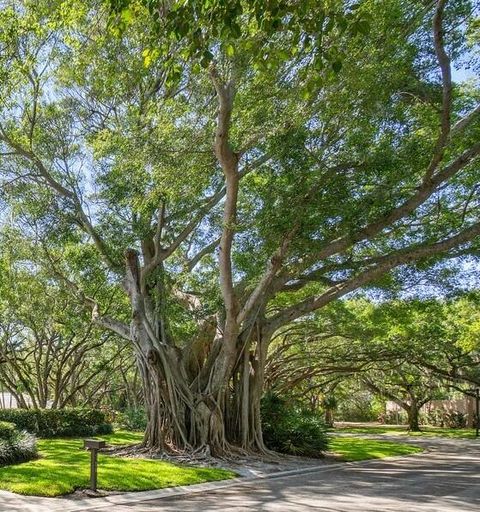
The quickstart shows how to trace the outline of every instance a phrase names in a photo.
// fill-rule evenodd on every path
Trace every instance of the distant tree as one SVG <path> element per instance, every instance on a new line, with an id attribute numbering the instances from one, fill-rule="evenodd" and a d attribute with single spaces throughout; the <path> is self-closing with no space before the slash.
<path id="1" fill-rule="evenodd" d="M 67 406 L 108 404 L 105 399 L 111 391 L 116 375 L 119 371 L 125 372 L 134 365 L 130 346 L 110 332 L 103 331 L 93 324 L 82 305 L 47 276 L 41 266 L 32 266 L 32 256 L 25 253 L 20 240 L 5 234 L 1 237 L 0 264 L 1 277 L 0 288 L 0 387 L 12 393 L 20 407 L 50 408 L 62 408 Z"/>
<path id="2" fill-rule="evenodd" d="M 317 397 L 335 392 L 336 396 L 342 397 L 341 389 L 346 385 L 357 391 L 365 388 L 377 396 L 393 401 L 407 412 L 411 429 L 417 429 L 419 409 L 426 403 L 436 397 L 445 396 L 449 391 L 456 390 L 466 393 L 467 389 L 479 385 L 480 353 L 478 332 L 479 326 L 479 293 L 471 293 L 452 298 L 394 300 L 376 303 L 357 298 L 323 309 L 310 321 L 299 322 L 278 333 L 271 345 L 266 368 L 266 384 L 277 392 L 286 393 L 308 402 Z"/>
<path id="3" fill-rule="evenodd" d="M 398 366 L 391 368 L 382 367 L 377 370 L 372 370 L 362 378 L 362 383 L 371 391 L 377 395 L 393 402 L 403 409 L 407 414 L 409 430 L 414 431 L 420 431 L 420 411 L 422 406 L 433 399 L 441 396 L 443 382 L 430 372 L 423 370 L 419 370 L 417 367 L 408 365 L 406 362 L 401 362 Z"/>

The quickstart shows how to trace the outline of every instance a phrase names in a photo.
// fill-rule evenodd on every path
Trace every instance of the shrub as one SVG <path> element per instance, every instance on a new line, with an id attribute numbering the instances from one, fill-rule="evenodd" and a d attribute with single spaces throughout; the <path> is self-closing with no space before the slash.
<path id="1" fill-rule="evenodd" d="M 408 424 L 408 420 L 407 415 L 405 411 L 387 411 L 386 413 L 379 416 L 378 421 L 382 423 L 390 425 L 394 425 L 398 424 L 400 425 L 404 425 Z"/>
<path id="2" fill-rule="evenodd" d="M 287 401 L 270 392 L 262 399 L 262 413 L 263 435 L 266 446 L 271 449 L 283 453 L 315 457 L 321 457 L 328 446 L 328 441 L 325 423 L 318 415 L 306 410 L 289 405 Z"/>
<path id="3" fill-rule="evenodd" d="M 448 428 L 465 428 L 467 425 L 467 415 L 459 411 L 453 411 L 446 413 L 445 423 Z"/>
<path id="4" fill-rule="evenodd" d="M 0 439 L 9 439 L 14 435 L 15 431 L 15 424 L 13 423 L 4 421 L 0 421 Z"/>
<path id="5" fill-rule="evenodd" d="M 13 423 L 18 430 L 23 430 L 41 437 L 55 437 L 62 436 L 67 437 L 106 434 L 112 432 L 112 426 L 107 420 L 106 413 L 100 410 L 84 408 L 72 408 L 68 409 L 0 409 L 0 421 L 5 421 Z"/>
<path id="6" fill-rule="evenodd" d="M 467 416 L 463 413 L 459 411 L 445 411 L 441 409 L 433 409 L 426 414 L 423 418 L 424 422 L 429 425 L 440 427 L 455 428 L 462 428 L 466 427 L 467 423 Z"/>
<path id="7" fill-rule="evenodd" d="M 37 456 L 36 441 L 35 436 L 25 431 L 21 432 L 15 429 L 15 424 L 1 421 L 0 424 L 0 465 L 6 465 L 31 460 Z"/>
<path id="8" fill-rule="evenodd" d="M 145 431 L 147 424 L 147 417 L 144 408 L 136 409 L 131 408 L 117 414 L 116 419 L 116 423 L 118 427 L 129 431 Z"/>

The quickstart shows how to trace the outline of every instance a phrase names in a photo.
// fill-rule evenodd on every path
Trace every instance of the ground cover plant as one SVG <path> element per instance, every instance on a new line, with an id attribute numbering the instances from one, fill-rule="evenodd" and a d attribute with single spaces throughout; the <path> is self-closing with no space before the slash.
<path id="1" fill-rule="evenodd" d="M 0 466 L 26 461 L 36 458 L 37 454 L 36 437 L 29 433 L 16 429 L 14 424 L 2 421 L 0 421 Z"/>

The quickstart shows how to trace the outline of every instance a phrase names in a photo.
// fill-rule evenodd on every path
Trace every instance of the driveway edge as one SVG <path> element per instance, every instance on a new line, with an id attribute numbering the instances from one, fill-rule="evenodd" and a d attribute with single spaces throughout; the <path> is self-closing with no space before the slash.
<path id="1" fill-rule="evenodd" d="M 119 494 L 113 494 L 109 496 L 96 498 L 88 498 L 75 500 L 60 498 L 27 497 L 8 492 L 4 492 L 20 500 L 7 510 L 20 510 L 24 512 L 77 512 L 135 503 L 181 496 L 187 496 L 203 492 L 209 492 L 234 487 L 244 486 L 265 480 L 270 480 L 305 474 L 330 472 L 341 467 L 354 466 L 360 464 L 364 465 L 381 461 L 403 459 L 421 454 L 422 453 L 413 454 L 379 458 L 359 461 L 341 462 L 310 467 L 252 476 L 236 478 L 212 482 L 145 491 L 138 491 Z M 0 506 L 0 510 L 5 510 Z"/>
<path id="2" fill-rule="evenodd" d="M 403 459 L 421 454 L 422 452 L 414 454 L 403 455 L 356 461 L 342 462 L 284 471 L 261 475 L 245 477 L 240 477 L 227 480 L 197 484 L 186 486 L 180 486 L 148 491 L 140 491 L 108 496 L 104 498 L 93 498 L 84 500 L 80 500 L 70 507 L 64 506 L 61 508 L 62 512 L 74 512 L 102 508 L 114 505 L 127 505 L 130 503 L 162 499 L 179 496 L 195 494 L 201 492 L 206 492 L 238 486 L 242 486 L 261 481 L 312 473 L 321 473 L 330 471 L 338 468 L 361 464 L 367 464 L 381 461 Z"/>

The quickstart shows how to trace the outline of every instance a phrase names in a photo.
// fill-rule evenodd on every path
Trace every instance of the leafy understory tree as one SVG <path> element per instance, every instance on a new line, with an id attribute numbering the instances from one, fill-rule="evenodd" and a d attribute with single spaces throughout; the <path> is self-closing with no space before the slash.
<path id="1" fill-rule="evenodd" d="M 109 32 L 110 12 L 97 2 L 4 2 L 0 23 L 13 28 L 0 33 L 2 81 L 0 127 L 2 191 L 14 226 L 22 236 L 40 242 L 52 274 L 77 295 L 91 311 L 93 322 L 131 342 L 142 378 L 148 417 L 145 447 L 226 453 L 233 447 L 263 450 L 260 408 L 268 346 L 275 332 L 357 289 L 380 282 L 402 265 L 430 265 L 445 257 L 457 257 L 474 252 L 480 232 L 477 197 L 480 114 L 477 89 L 452 83 L 451 63 L 466 54 L 466 25 L 457 23 L 471 8 L 468 2 L 450 3 L 440 0 L 428 11 L 414 2 L 361 1 L 357 8 L 371 19 L 369 36 L 332 25 L 313 46 L 303 31 L 277 30 L 266 34 L 276 56 L 258 65 L 258 31 L 238 35 L 233 52 L 218 33 L 205 69 L 193 61 L 175 58 L 185 48 L 162 39 L 140 2 L 121 35 Z M 318 52 L 342 54 L 342 66 L 325 66 Z M 144 59 L 153 45 L 158 49 L 154 58 Z M 114 314 L 106 313 L 114 296 Z M 331 3 L 346 12 L 342 2 Z"/>
<path id="2" fill-rule="evenodd" d="M 419 410 L 432 399 L 446 397 L 454 390 L 466 394 L 479 383 L 478 306 L 478 292 L 471 292 L 451 298 L 394 300 L 377 303 L 359 297 L 333 305 L 320 311 L 308 322 L 299 322 L 278 333 L 271 342 L 266 368 L 266 387 L 296 399 L 317 409 L 322 395 L 328 397 L 334 392 L 342 406 L 345 402 L 355 403 L 355 397 L 366 390 L 370 392 L 363 400 L 364 404 L 372 405 L 372 396 L 392 401 L 406 411 L 412 431 L 418 428 Z"/>
<path id="3" fill-rule="evenodd" d="M 21 408 L 59 408 L 83 405 L 94 406 L 105 402 L 105 394 L 109 392 L 114 375 L 121 370 L 125 373 L 134 363 L 129 345 L 111 332 L 99 329 L 90 319 L 82 305 L 50 278 L 42 267 L 34 264 L 35 256 L 22 245 L 22 240 L 12 236 L 8 231 L 1 234 L 0 259 L 1 279 L 0 286 L 0 388 L 11 393 Z"/>
<path id="4" fill-rule="evenodd" d="M 415 432 L 420 430 L 420 425 L 419 420 L 421 408 L 428 402 L 440 395 L 442 383 L 429 372 L 417 370 L 418 368 L 409 366 L 407 362 L 404 362 L 396 367 L 374 371 L 363 377 L 362 382 L 368 389 L 377 395 L 393 402 L 403 409 L 407 414 L 409 430 Z"/>

